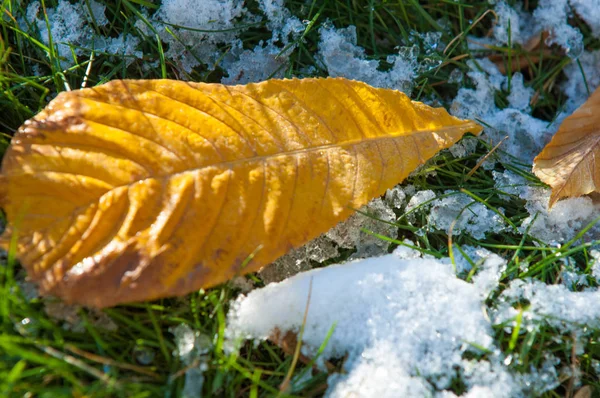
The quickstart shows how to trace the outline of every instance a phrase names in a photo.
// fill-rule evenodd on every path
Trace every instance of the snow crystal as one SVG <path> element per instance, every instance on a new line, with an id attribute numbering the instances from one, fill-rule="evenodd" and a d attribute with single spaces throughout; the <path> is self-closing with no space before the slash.
<path id="1" fill-rule="evenodd" d="M 228 76 L 222 79 L 222 83 L 229 84 L 242 84 L 261 81 L 270 78 L 283 78 L 289 61 L 289 56 L 296 47 L 295 41 L 305 29 L 305 25 L 283 5 L 283 0 L 261 0 L 258 6 L 267 18 L 266 26 L 272 33 L 272 37 L 265 42 L 262 41 L 252 50 L 242 48 L 242 42 L 238 40 L 234 42 L 232 47 L 221 63 L 221 67 L 226 71 Z"/>
<path id="2" fill-rule="evenodd" d="M 476 201 L 469 196 L 465 194 L 454 191 L 448 191 L 444 193 L 449 196 L 436 200 L 432 203 L 428 221 L 431 226 L 449 233 L 450 229 L 453 223 L 453 234 L 457 235 L 463 232 L 470 235 L 476 239 L 484 239 L 486 233 L 492 232 L 497 233 L 504 231 L 506 228 L 502 217 L 481 203 Z"/>
<path id="3" fill-rule="evenodd" d="M 487 396 L 516 396 L 532 390 L 532 381 L 543 378 L 547 383 L 535 386 L 537 394 L 554 384 L 555 369 L 535 371 L 525 375 L 515 374 L 502 364 L 503 358 L 494 344 L 492 325 L 484 313 L 485 296 L 477 283 L 471 284 L 455 277 L 448 259 L 441 261 L 422 259 L 404 260 L 394 254 L 310 271 L 237 298 L 229 314 L 226 332 L 228 350 L 235 350 L 242 339 L 267 339 L 275 328 L 285 332 L 298 332 L 301 327 L 310 289 L 311 293 L 308 314 L 304 327 L 303 350 L 306 355 L 313 356 L 333 326 L 334 330 L 320 358 L 338 358 L 347 355 L 344 365 L 345 374 L 334 374 L 329 377 L 327 396 L 340 397 L 353 395 L 365 397 L 432 396 L 437 391 L 448 389 L 457 376 L 462 379 L 470 397 L 484 391 Z M 465 360 L 464 353 L 481 354 L 480 348 L 487 350 L 486 360 Z M 444 391 L 437 395 L 443 397 L 455 396 L 450 391 Z"/>
<path id="4" fill-rule="evenodd" d="M 390 224 L 396 221 L 396 216 L 392 209 L 384 202 L 380 198 L 376 198 L 353 215 L 347 220 L 339 224 L 324 235 L 343 248 L 352 248 L 356 247 L 357 252 L 352 255 L 352 258 L 361 258 L 381 255 L 387 253 L 390 242 L 362 231 L 364 229 L 380 235 L 395 239 L 398 232 L 398 228 Z"/>
<path id="5" fill-rule="evenodd" d="M 356 27 L 352 26 L 341 29 L 323 26 L 319 30 L 320 36 L 319 47 L 319 55 L 327 69 L 330 76 L 335 77 L 344 77 L 366 82 L 372 86 L 395 89 L 410 94 L 419 66 L 416 57 L 417 47 L 401 48 L 398 54 L 387 57 L 387 62 L 392 65 L 389 71 L 379 71 L 379 61 L 367 59 L 364 49 L 357 45 Z"/>

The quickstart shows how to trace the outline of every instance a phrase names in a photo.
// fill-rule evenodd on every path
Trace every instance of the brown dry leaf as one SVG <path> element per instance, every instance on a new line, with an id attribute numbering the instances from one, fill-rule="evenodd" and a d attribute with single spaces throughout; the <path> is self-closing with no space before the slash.
<path id="1" fill-rule="evenodd" d="M 563 121 L 559 129 L 550 142 L 534 160 L 533 171 L 542 181 L 552 187 L 552 192 L 549 203 L 550 208 L 558 199 L 566 197 L 575 197 L 600 191 L 600 89 L 597 89 L 581 107 Z"/>
<path id="2" fill-rule="evenodd" d="M 2 162 L 2 205 L 10 224 L 2 239 L 5 248 L 12 236 L 16 242 L 16 256 L 45 293 L 59 296 L 68 302 L 100 307 L 177 295 L 222 283 L 234 276 L 256 270 L 333 227 L 369 201 L 404 179 L 409 173 L 440 150 L 452 145 L 466 132 L 480 133 L 480 125 L 452 117 L 443 109 L 433 109 L 394 90 L 376 89 L 363 83 L 339 79 L 272 80 L 238 87 L 164 80 L 116 81 L 93 88 L 59 94 L 44 110 L 20 128 Z"/>

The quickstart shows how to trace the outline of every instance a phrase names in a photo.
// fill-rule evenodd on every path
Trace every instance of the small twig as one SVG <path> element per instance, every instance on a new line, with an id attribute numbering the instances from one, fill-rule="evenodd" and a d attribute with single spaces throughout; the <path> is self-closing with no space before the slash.
<path id="1" fill-rule="evenodd" d="M 497 144 L 484 156 L 483 156 L 480 160 L 466 176 L 464 181 L 466 182 L 491 155 L 495 152 L 504 141 L 510 137 L 507 135 Z"/>

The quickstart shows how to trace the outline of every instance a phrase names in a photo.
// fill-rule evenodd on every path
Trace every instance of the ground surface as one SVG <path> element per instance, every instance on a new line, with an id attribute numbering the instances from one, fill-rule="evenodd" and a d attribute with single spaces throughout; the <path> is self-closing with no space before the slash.
<path id="1" fill-rule="evenodd" d="M 275 77 L 343 76 L 406 92 L 414 99 L 449 109 L 456 116 L 475 118 L 487 127 L 482 138 L 468 138 L 434 158 L 397 188 L 369 205 L 362 213 L 310 245 L 278 261 L 275 268 L 219 287 L 179 298 L 96 311 L 66 306 L 51 298 L 40 298 L 11 253 L 0 260 L 0 394 L 12 396 L 253 396 L 346 396 L 351 393 L 367 396 L 395 396 L 383 387 L 403 388 L 407 394 L 494 396 L 570 396 L 600 389 L 600 352 L 597 342 L 600 332 L 598 229 L 593 225 L 600 212 L 588 197 L 560 202 L 551 213 L 546 208 L 549 192 L 531 173 L 531 160 L 565 118 L 599 85 L 600 4 L 593 0 L 502 2 L 332 0 L 328 1 L 201 1 L 184 0 L 56 1 L 36 2 L 3 0 L 0 21 L 0 139 L 4 151 L 17 128 L 46 105 L 60 91 L 99 84 L 115 78 L 167 78 L 240 84 Z M 354 265 L 316 272 L 310 289 L 304 277 L 254 292 L 233 302 L 239 294 L 305 269 L 323 267 L 350 259 L 378 256 L 394 251 L 393 256 L 374 261 L 390 284 Z M 304 323 L 307 357 L 320 356 L 318 370 L 263 338 L 276 326 L 298 333 Z M 319 296 L 319 278 L 325 276 L 336 296 Z M 510 137 L 470 176 L 475 166 L 505 135 Z M 357 295 L 342 289 L 331 279 L 357 284 Z M 303 317 L 309 289 L 313 294 L 310 323 Z M 258 342 L 242 342 L 249 335 Z"/>

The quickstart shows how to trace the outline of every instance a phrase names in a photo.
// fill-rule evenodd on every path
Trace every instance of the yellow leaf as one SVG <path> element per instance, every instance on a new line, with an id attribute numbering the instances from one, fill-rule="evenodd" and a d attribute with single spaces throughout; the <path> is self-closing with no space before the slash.
<path id="1" fill-rule="evenodd" d="M 550 208 L 558 199 L 566 197 L 574 197 L 600 191 L 600 89 L 597 89 L 581 107 L 563 121 L 559 129 L 550 142 L 534 160 L 533 171 L 542 181 L 552 187 L 552 191 L 549 203 Z"/>
<path id="2" fill-rule="evenodd" d="M 114 81 L 98 87 L 60 94 L 47 108 L 20 128 L 5 156 L 2 168 L 3 189 L 2 204 L 11 225 L 4 236 L 5 245 L 13 233 L 17 235 L 17 257 L 45 292 L 62 297 L 65 301 L 100 307 L 177 295 L 222 283 L 237 274 L 254 271 L 333 227 L 367 202 L 404 179 L 413 170 L 440 150 L 454 144 L 466 131 L 480 133 L 480 125 L 452 117 L 445 111 L 411 101 L 405 94 L 343 79 L 293 79 L 234 86 L 161 80 L 137 81 Z"/>

